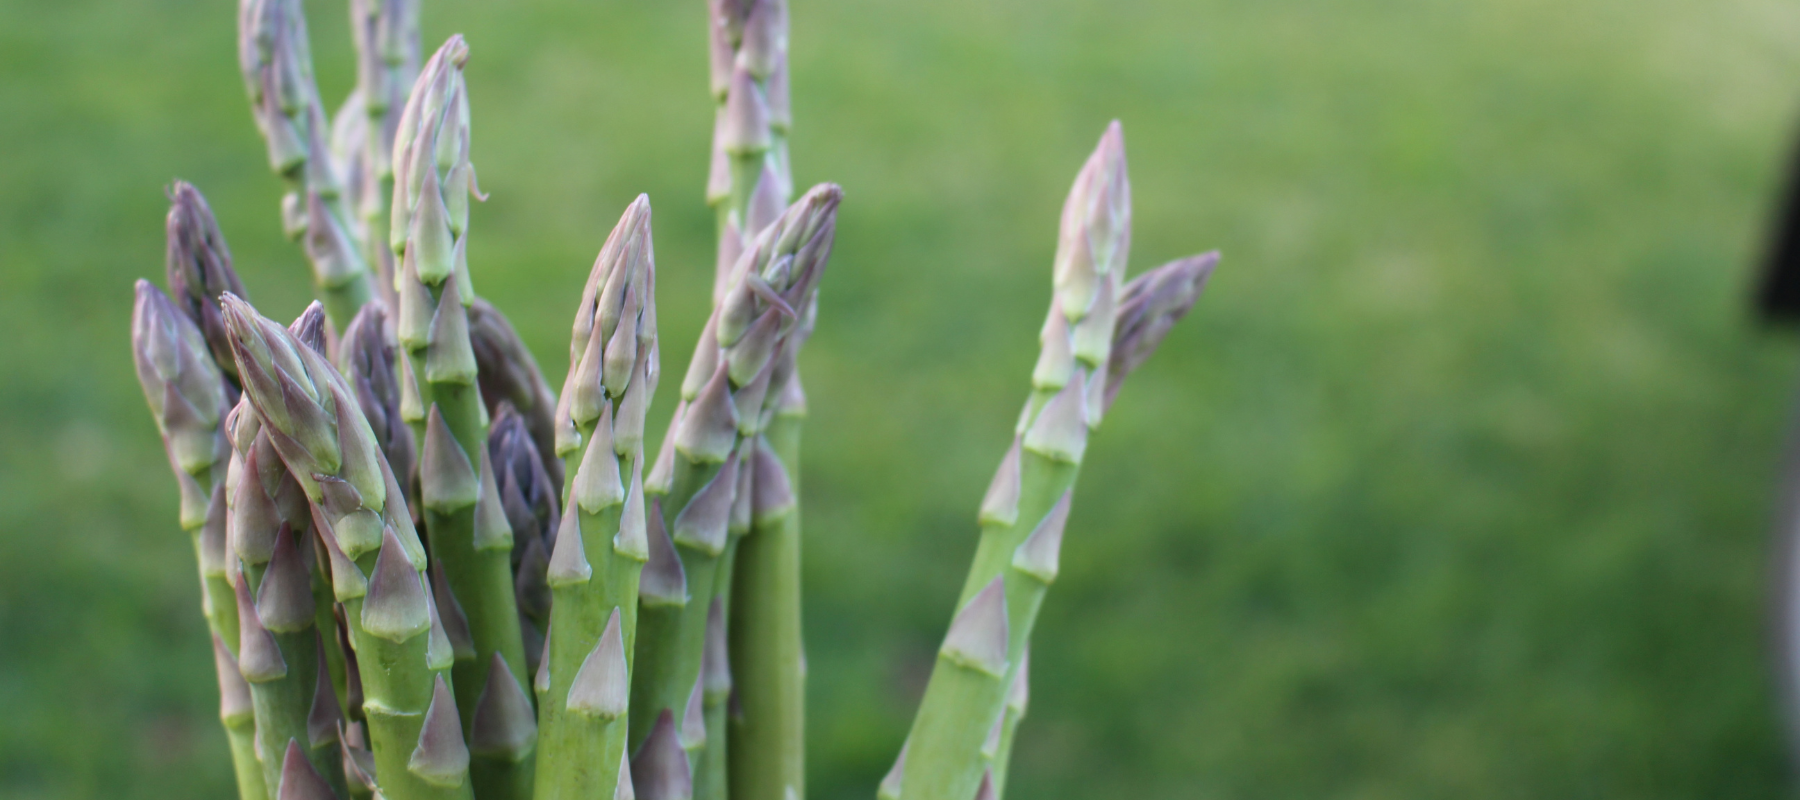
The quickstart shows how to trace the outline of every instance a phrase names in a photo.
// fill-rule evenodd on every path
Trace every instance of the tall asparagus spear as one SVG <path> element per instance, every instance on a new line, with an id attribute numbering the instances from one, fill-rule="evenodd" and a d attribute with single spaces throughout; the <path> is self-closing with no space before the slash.
<path id="1" fill-rule="evenodd" d="M 325 663 L 314 592 L 316 560 L 312 558 L 310 517 L 302 491 L 275 448 L 272 428 L 250 424 L 240 416 L 232 428 L 241 448 L 243 473 L 236 482 L 230 529 L 232 545 L 241 564 L 231 577 L 240 621 L 240 670 L 248 683 L 255 711 L 257 747 L 268 794 L 279 798 L 284 777 L 283 756 L 292 741 L 341 796 L 345 789 L 337 737 L 340 705 Z M 324 310 L 316 300 L 290 328 L 295 338 L 315 353 L 323 347 Z"/>
<path id="2" fill-rule="evenodd" d="M 546 656 L 537 675 L 543 743 L 535 794 L 539 800 L 631 796 L 631 779 L 626 759 L 629 676 L 637 627 L 640 571 L 651 553 L 642 473 L 644 417 L 660 374 L 654 299 L 655 271 L 649 200 L 641 194 L 628 208 L 603 247 L 584 288 L 573 323 L 570 366 L 556 418 L 558 450 L 567 460 L 565 501 L 545 577 L 553 595 Z"/>
<path id="3" fill-rule="evenodd" d="M 356 227 L 348 212 L 339 170 L 330 159 L 326 118 L 314 79 L 301 0 L 239 0 L 239 64 L 251 102 L 253 116 L 266 141 L 271 168 L 289 187 L 282 201 L 283 228 L 290 237 L 302 238 L 317 290 L 335 329 L 340 332 L 371 295 L 367 266 L 354 235 Z"/>
<path id="4" fill-rule="evenodd" d="M 254 417 L 309 500 L 311 516 L 326 551 L 331 584 L 360 663 L 363 703 L 380 794 L 390 800 L 471 799 L 468 756 L 454 699 L 444 678 L 453 661 L 452 646 L 423 576 L 427 561 L 396 482 L 347 381 L 322 356 L 231 294 L 222 303 L 235 358 Z"/>
<path id="5" fill-rule="evenodd" d="M 390 228 L 390 206 L 394 171 L 391 156 L 402 109 L 419 70 L 421 53 L 418 0 L 353 0 L 349 3 L 351 31 L 357 59 L 356 110 L 362 114 L 361 141 L 355 143 L 361 160 L 360 180 L 350 185 L 355 213 L 360 217 L 363 229 L 370 232 L 364 243 L 364 255 L 375 273 L 376 294 L 392 307 L 396 299 L 395 254 L 381 235 Z"/>
<path id="6" fill-rule="evenodd" d="M 467 94 L 461 71 L 469 50 L 461 36 L 453 36 L 425 63 L 402 112 L 394 148 L 395 179 L 392 229 L 401 248 L 397 337 L 407 356 L 400 384 L 415 402 L 401 404 L 420 441 L 420 484 L 426 531 L 431 545 L 439 607 L 452 634 L 467 630 L 469 641 L 458 643 L 453 683 L 470 741 L 494 739 L 512 743 L 503 749 L 477 748 L 472 772 L 478 794 L 491 798 L 529 797 L 533 764 L 523 732 L 482 730 L 481 722 L 519 726 L 530 718 L 477 717 L 483 695 L 511 697 L 527 674 L 511 568 L 512 533 L 503 512 L 486 447 L 488 418 L 477 383 L 477 365 L 470 339 L 467 307 L 474 297 L 466 256 L 468 201 L 474 189 Z"/>
<path id="7" fill-rule="evenodd" d="M 253 711 L 248 689 L 238 670 L 238 626 L 236 602 L 226 571 L 227 562 L 224 457 L 228 447 L 221 425 L 225 407 L 224 382 L 200 328 L 178 310 L 161 291 L 142 279 L 136 283 L 132 338 L 137 374 L 163 440 L 181 493 L 180 524 L 188 533 L 196 552 L 202 587 L 202 610 L 211 633 L 221 697 L 220 716 L 225 727 L 241 800 L 267 800 L 268 795 L 255 753 Z M 170 261 L 192 263 L 198 255 L 171 236 Z M 177 228 L 171 212 L 171 230 Z"/>
<path id="8" fill-rule="evenodd" d="M 790 795 L 804 797 L 804 683 L 800 617 L 798 479 L 801 427 L 806 409 L 795 357 L 811 326 L 807 325 L 779 355 L 790 378 L 757 452 L 756 468 L 746 473 L 745 487 L 775 504 L 751 511 L 749 536 L 730 545 L 721 579 L 723 617 L 728 617 L 730 655 L 719 659 L 720 669 L 707 698 L 708 760 L 696 782 L 696 796 L 716 800 L 728 793 L 743 800 L 783 800 Z M 744 241 L 773 221 L 793 190 L 786 138 L 791 122 L 788 98 L 787 8 L 784 0 L 709 0 L 712 87 L 719 104 L 707 196 L 718 212 L 718 255 L 714 288 L 715 303 L 722 299 Z M 727 742 L 723 702 L 735 692 L 736 701 Z M 803 310 L 810 321 L 817 309 L 811 303 Z"/>
<path id="9" fill-rule="evenodd" d="M 705 744 L 702 667 L 708 617 L 717 585 L 720 559 L 730 539 L 728 529 L 742 469 L 754 469 L 758 437 L 777 406 L 789 378 L 780 355 L 800 323 L 795 310 L 809 307 L 830 254 L 841 190 L 830 183 L 813 188 L 759 235 L 739 261 L 732 285 L 706 325 L 682 386 L 683 399 L 647 485 L 659 495 L 666 539 L 651 524 L 650 559 L 640 593 L 640 627 L 630 706 L 632 739 L 660 766 L 691 760 Z M 639 795 L 653 798 L 670 794 L 665 783 L 688 771 L 681 769 L 636 770 Z M 689 754 L 687 759 L 672 758 L 671 742 Z"/>
<path id="10" fill-rule="evenodd" d="M 1033 388 L 1008 450 L 981 506 L 982 535 L 970 573 L 901 758 L 883 788 L 884 796 L 918 800 L 962 800 L 971 796 L 998 797 L 1005 767 L 995 757 L 1009 747 L 1009 729 L 1023 712 L 1023 668 L 1030 631 L 1045 591 L 1057 573 L 1057 556 L 1089 430 L 1097 424 L 1124 376 L 1147 357 L 1171 325 L 1190 307 L 1216 256 L 1175 263 L 1141 277 L 1128 292 L 1122 280 L 1130 238 L 1130 198 L 1122 131 L 1114 121 L 1080 173 L 1064 207 L 1054 275 L 1054 299 L 1041 336 L 1043 346 L 1032 376 Z M 1009 710 L 1008 695 L 1016 686 L 1019 694 Z"/>

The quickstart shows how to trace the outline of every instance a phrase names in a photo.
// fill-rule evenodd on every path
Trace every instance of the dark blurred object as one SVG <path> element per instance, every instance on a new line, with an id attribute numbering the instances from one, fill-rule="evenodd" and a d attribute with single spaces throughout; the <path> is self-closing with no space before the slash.
<path id="1" fill-rule="evenodd" d="M 1771 248 L 1759 279 L 1754 298 L 1758 314 L 1766 321 L 1788 324 L 1800 321 L 1800 153 L 1796 153 L 1790 164 L 1790 175 L 1782 203 L 1771 230 Z"/>

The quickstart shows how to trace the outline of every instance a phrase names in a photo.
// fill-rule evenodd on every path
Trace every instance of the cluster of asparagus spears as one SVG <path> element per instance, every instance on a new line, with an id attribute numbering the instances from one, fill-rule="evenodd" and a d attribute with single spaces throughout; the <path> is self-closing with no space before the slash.
<path id="1" fill-rule="evenodd" d="M 180 520 L 196 549 L 228 738 L 242 800 L 595 798 L 789 800 L 804 798 L 804 660 L 801 637 L 799 463 L 805 403 L 797 361 L 817 314 L 817 291 L 833 246 L 839 187 L 822 183 L 789 204 L 786 9 L 783 0 L 710 0 L 711 84 L 718 111 L 706 198 L 719 216 L 713 308 L 680 386 L 678 404 L 653 465 L 645 466 L 645 417 L 660 379 L 650 201 L 639 195 L 606 238 L 575 307 L 567 377 L 556 392 L 502 313 L 477 296 L 466 254 L 470 198 L 483 199 L 470 158 L 470 110 L 462 72 L 470 51 L 459 35 L 421 59 L 417 0 L 352 0 L 358 86 L 329 117 L 314 86 L 301 0 L 241 0 L 239 60 L 273 171 L 284 181 L 283 228 L 303 244 L 320 300 L 284 327 L 250 305 L 214 216 L 196 188 L 177 181 L 167 222 L 167 293 L 139 280 L 132 329 L 137 371 L 180 487 Z M 1215 253 L 1180 260 L 1124 281 L 1131 211 L 1122 135 L 1114 122 L 1079 175 L 1063 210 L 1051 303 L 1029 399 L 980 510 L 981 544 L 910 735 L 879 796 L 912 800 L 999 798 L 1017 725 L 1026 710 L 1030 628 L 1051 581 L 1086 440 L 1124 381 L 1192 305 L 1216 262 Z"/>

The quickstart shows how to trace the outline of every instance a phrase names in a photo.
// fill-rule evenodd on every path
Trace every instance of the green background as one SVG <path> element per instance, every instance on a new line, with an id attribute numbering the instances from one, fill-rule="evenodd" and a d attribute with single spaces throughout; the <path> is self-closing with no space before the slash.
<path id="1" fill-rule="evenodd" d="M 1134 271 L 1205 248 L 1226 253 L 1209 293 L 1127 390 L 1090 449 L 1058 581 L 1037 628 L 1032 708 L 1017 749 L 1016 798 L 1394 798 L 1779 797 L 1789 790 L 1764 638 L 1771 486 L 1795 391 L 1793 342 L 1752 322 L 1745 295 L 1791 146 L 1800 91 L 1800 7 L 1781 0 L 792 0 L 796 179 L 845 186 L 840 236 L 805 367 L 812 403 L 805 476 L 812 797 L 868 799 L 899 745 L 974 545 L 974 512 L 1027 388 L 1063 193 L 1109 118 L 1124 120 L 1135 192 Z M 277 195 L 237 79 L 230 1 L 0 0 L 0 795 L 16 798 L 227 797 L 231 787 L 189 545 L 175 526 L 174 486 L 132 374 L 127 339 L 131 279 L 162 274 L 162 186 L 177 175 L 201 186 L 219 213 L 252 297 L 273 316 L 297 314 L 309 291 L 300 251 L 278 235 Z M 477 287 L 507 311 L 559 383 L 568 318 L 593 255 L 619 212 L 641 190 L 654 200 L 666 370 L 682 369 L 707 302 L 711 221 L 701 199 L 709 135 L 702 0 L 424 0 L 427 40 L 468 34 L 476 164 L 493 199 L 475 211 L 470 252 Z M 308 3 L 321 88 L 335 99 L 351 82 L 342 0 Z"/>

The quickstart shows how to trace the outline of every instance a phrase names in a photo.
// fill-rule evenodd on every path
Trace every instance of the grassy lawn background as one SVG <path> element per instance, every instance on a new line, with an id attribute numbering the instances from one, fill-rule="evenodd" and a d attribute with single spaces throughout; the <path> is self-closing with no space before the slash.
<path id="1" fill-rule="evenodd" d="M 839 244 L 805 365 L 812 410 L 805 463 L 812 798 L 869 798 L 899 745 L 974 544 L 974 512 L 1025 393 L 1063 193 L 1108 118 L 1124 119 L 1135 191 L 1134 270 L 1216 246 L 1226 259 L 1202 304 L 1128 389 L 1090 450 L 1058 582 L 1038 625 L 1031 713 L 1017 748 L 1017 798 L 1781 797 L 1789 790 L 1763 639 L 1771 481 L 1795 392 L 1793 343 L 1749 322 L 1745 291 L 1800 118 L 1800 9 L 1778 0 L 1282 0 L 792 1 L 796 179 L 845 185 Z M 0 589 L 0 795 L 18 798 L 227 797 L 231 787 L 191 557 L 174 521 L 174 488 L 133 377 L 126 343 L 131 278 L 162 274 L 162 186 L 177 175 L 200 185 L 218 211 L 254 301 L 276 317 L 297 314 L 308 294 L 300 250 L 279 237 L 276 198 L 236 75 L 229 1 L 0 0 Z M 701 2 L 424 0 L 427 40 L 468 34 L 476 162 L 493 199 L 473 212 L 475 285 L 509 313 L 558 384 L 569 314 L 594 253 L 623 206 L 641 190 L 654 200 L 666 369 L 678 375 L 706 309 L 711 218 L 700 201 L 710 129 Z M 334 99 L 351 83 L 343 0 L 308 2 L 321 87 Z M 651 426 L 660 431 L 675 394 L 667 380 Z"/>

